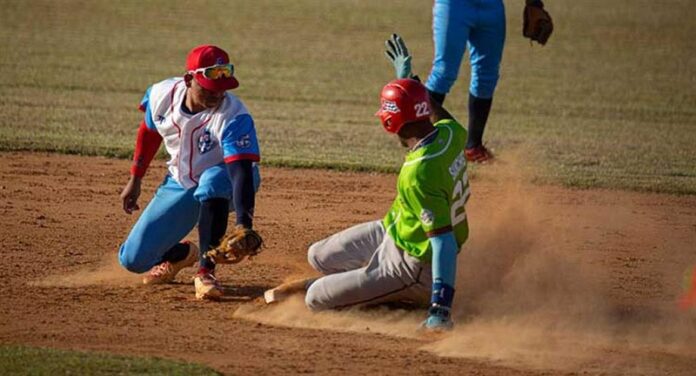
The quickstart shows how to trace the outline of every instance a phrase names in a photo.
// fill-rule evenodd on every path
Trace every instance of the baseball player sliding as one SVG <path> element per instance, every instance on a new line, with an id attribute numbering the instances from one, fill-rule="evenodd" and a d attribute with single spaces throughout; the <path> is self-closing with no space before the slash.
<path id="1" fill-rule="evenodd" d="M 256 190 L 261 182 L 257 165 L 260 155 L 253 119 L 242 102 L 227 91 L 239 86 L 227 53 L 218 47 L 210 45 L 202 45 L 191 50 L 187 58 L 185 76 L 167 79 L 150 86 L 139 105 L 145 116 L 138 130 L 130 179 L 121 193 L 124 211 L 129 214 L 139 209 L 138 201 L 143 176 L 163 141 L 170 158 L 168 162 L 168 173 L 119 250 L 119 261 L 124 268 L 135 273 L 149 272 L 142 278 L 145 284 L 171 283 L 180 270 L 199 262 L 200 267 L 194 281 L 196 299 L 215 299 L 223 296 L 223 290 L 215 275 L 216 258 L 208 255 L 220 242 L 227 229 L 228 215 L 231 208 L 236 214 L 235 241 L 257 250 L 261 242 L 260 236 L 252 229 Z M 182 240 L 197 223 L 199 234 L 199 246 Z"/>
<path id="2" fill-rule="evenodd" d="M 455 292 L 456 262 L 458 251 L 467 239 L 469 231 L 465 206 L 470 194 L 465 151 L 467 132 L 453 117 L 436 102 L 431 102 L 425 86 L 415 79 L 398 79 L 386 84 L 381 93 L 381 107 L 377 113 L 385 130 L 398 136 L 399 141 L 408 151 L 397 181 L 397 195 L 389 211 L 383 219 L 357 225 L 312 244 L 308 252 L 308 260 L 312 267 L 325 275 L 319 279 L 294 282 L 266 292 L 266 302 L 277 301 L 292 290 L 306 289 L 305 304 L 314 311 L 359 305 L 398 301 L 409 301 L 429 305 L 428 316 L 423 325 L 426 329 L 447 330 L 453 325 L 450 313 Z M 406 58 L 405 45 L 398 55 Z"/>

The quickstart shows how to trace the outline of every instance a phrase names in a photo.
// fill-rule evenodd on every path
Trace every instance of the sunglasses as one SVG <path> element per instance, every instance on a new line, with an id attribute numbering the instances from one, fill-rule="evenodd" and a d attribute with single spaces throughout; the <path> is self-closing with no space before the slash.
<path id="1" fill-rule="evenodd" d="M 234 65 L 230 63 L 226 64 L 218 65 L 208 67 L 200 68 L 187 73 L 192 74 L 200 73 L 206 78 L 210 79 L 215 80 L 223 78 L 229 78 L 233 76 L 234 72 Z"/>

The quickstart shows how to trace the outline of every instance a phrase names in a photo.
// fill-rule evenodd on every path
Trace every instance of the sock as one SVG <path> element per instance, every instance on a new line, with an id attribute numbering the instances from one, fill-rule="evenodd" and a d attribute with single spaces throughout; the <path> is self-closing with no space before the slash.
<path id="1" fill-rule="evenodd" d="M 189 253 L 190 247 L 188 243 L 177 243 L 164 254 L 161 261 L 177 262 L 182 260 L 187 257 L 188 253 Z"/>
<path id="2" fill-rule="evenodd" d="M 202 255 L 209 250 L 219 245 L 222 238 L 226 232 L 229 213 L 229 200 L 222 198 L 214 198 L 203 201 L 201 205 L 198 226 L 200 251 Z M 215 269 L 215 263 L 206 258 L 200 257 L 200 267 L 211 271 Z"/>
<path id="3" fill-rule="evenodd" d="M 477 147 L 482 145 L 482 139 L 484 131 L 491 107 L 492 103 L 492 98 L 479 98 L 470 93 L 469 95 L 468 108 L 469 112 L 468 133 L 468 138 L 466 148 L 470 149 L 471 148 Z"/>

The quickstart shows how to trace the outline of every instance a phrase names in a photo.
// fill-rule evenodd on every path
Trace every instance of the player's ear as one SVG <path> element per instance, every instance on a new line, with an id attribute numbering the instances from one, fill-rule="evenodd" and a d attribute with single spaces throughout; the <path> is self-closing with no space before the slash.
<path id="1" fill-rule="evenodd" d="M 190 87 L 193 79 L 193 75 L 192 75 L 188 73 L 184 75 L 184 80 L 187 87 Z"/>

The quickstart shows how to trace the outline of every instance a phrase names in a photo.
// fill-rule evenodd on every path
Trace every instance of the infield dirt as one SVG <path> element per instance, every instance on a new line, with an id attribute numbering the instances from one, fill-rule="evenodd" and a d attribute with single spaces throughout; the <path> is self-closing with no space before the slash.
<path id="1" fill-rule="evenodd" d="M 227 296 L 220 302 L 199 302 L 193 299 L 192 270 L 184 270 L 173 285 L 142 287 L 139 277 L 123 271 L 116 262 L 116 249 L 137 217 L 123 214 L 118 195 L 127 178 L 129 161 L 48 154 L 2 153 L 0 159 L 0 237 L 2 241 L 0 324 L 0 342 L 172 358 L 203 363 L 230 374 L 480 374 L 493 375 L 590 373 L 613 374 L 694 374 L 696 367 L 696 314 L 676 309 L 685 272 L 696 264 L 696 197 L 599 190 L 585 191 L 527 184 L 512 160 L 476 169 L 468 211 L 472 235 L 459 257 L 455 331 L 441 337 L 427 337 L 415 331 L 425 312 L 390 308 L 311 314 L 298 298 L 269 308 L 253 303 L 263 291 L 293 277 L 313 275 L 304 257 L 309 243 L 357 223 L 382 217 L 394 196 L 396 175 L 262 168 L 263 181 L 257 200 L 256 226 L 267 242 L 264 252 L 252 261 L 219 269 Z M 147 202 L 166 171 L 158 161 L 148 174 L 140 206 Z"/>

